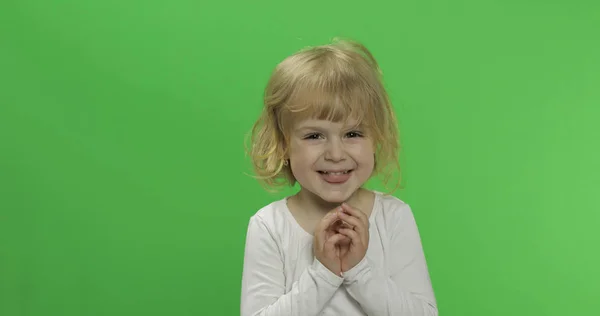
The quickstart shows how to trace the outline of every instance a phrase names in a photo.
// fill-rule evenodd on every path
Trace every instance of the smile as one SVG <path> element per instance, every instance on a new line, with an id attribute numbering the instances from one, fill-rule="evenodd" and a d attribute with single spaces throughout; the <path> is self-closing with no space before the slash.
<path id="1" fill-rule="evenodd" d="M 336 185 L 340 185 L 346 183 L 351 177 L 353 169 L 348 169 L 350 170 L 331 170 L 327 171 L 323 170 L 318 171 L 322 180 L 330 184 Z"/>
<path id="2" fill-rule="evenodd" d="M 340 171 L 317 171 L 322 174 L 338 175 L 347 174 L 353 170 L 351 168 L 350 170 Z"/>

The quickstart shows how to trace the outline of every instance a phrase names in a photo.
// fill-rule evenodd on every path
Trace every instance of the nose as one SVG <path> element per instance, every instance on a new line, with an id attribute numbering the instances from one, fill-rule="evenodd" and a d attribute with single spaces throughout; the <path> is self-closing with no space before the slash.
<path id="1" fill-rule="evenodd" d="M 339 161 L 343 159 L 345 154 L 344 148 L 342 143 L 340 140 L 336 139 L 330 139 L 327 143 L 326 145 L 324 158 L 327 160 L 335 161 Z"/>

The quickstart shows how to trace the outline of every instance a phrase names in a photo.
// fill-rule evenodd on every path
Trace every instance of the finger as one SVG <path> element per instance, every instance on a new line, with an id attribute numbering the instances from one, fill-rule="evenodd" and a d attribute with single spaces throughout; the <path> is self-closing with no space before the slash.
<path id="1" fill-rule="evenodd" d="M 341 212 L 339 215 L 340 218 L 353 226 L 353 229 L 360 233 L 367 231 L 367 227 L 365 225 L 361 220 L 356 217 L 349 215 L 345 213 Z"/>
<path id="2" fill-rule="evenodd" d="M 351 238 L 345 235 L 344 235 L 340 241 L 339 241 L 337 245 L 342 246 L 344 246 L 350 244 L 352 242 Z"/>
<path id="3" fill-rule="evenodd" d="M 332 224 L 339 219 L 338 208 L 336 208 L 325 215 L 321 220 L 317 226 L 317 228 L 316 233 L 320 233 L 324 231 Z"/>
<path id="4" fill-rule="evenodd" d="M 367 218 L 366 214 L 359 209 L 350 205 L 346 203 L 342 203 L 341 208 L 345 211 L 351 215 L 356 217 L 362 220 L 366 220 Z"/>
<path id="5" fill-rule="evenodd" d="M 351 239 L 352 243 L 356 245 L 361 245 L 362 243 L 362 239 L 361 241 L 359 233 L 354 230 L 345 228 L 344 229 L 340 229 L 339 233 Z"/>
<path id="6" fill-rule="evenodd" d="M 348 228 L 353 229 L 354 226 L 347 222 L 343 220 L 339 220 L 341 221 L 340 228 Z"/>
<path id="7" fill-rule="evenodd" d="M 324 250 L 327 252 L 335 251 L 336 250 L 336 246 L 342 239 L 346 238 L 346 236 L 342 234 L 335 234 L 326 241 L 324 245 Z"/>
<path id="8" fill-rule="evenodd" d="M 354 226 L 363 225 L 362 221 L 358 218 L 347 213 L 343 211 L 341 211 L 338 215 L 341 220 L 346 223 L 350 225 L 348 226 Z"/>
<path id="9" fill-rule="evenodd" d="M 364 212 L 363 212 L 357 208 L 351 206 L 346 203 L 343 203 L 341 207 L 345 211 L 349 214 L 360 219 L 364 224 L 368 226 L 368 218 Z"/>

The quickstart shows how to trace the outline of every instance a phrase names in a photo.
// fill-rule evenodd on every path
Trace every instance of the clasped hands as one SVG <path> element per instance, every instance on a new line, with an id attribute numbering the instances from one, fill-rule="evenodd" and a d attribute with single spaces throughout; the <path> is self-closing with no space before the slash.
<path id="1" fill-rule="evenodd" d="M 369 242 L 369 221 L 367 215 L 360 210 L 343 203 L 343 204 L 326 214 L 316 227 L 314 237 L 313 249 L 315 257 L 326 267 L 338 276 L 354 267 L 363 259 L 366 254 Z"/>

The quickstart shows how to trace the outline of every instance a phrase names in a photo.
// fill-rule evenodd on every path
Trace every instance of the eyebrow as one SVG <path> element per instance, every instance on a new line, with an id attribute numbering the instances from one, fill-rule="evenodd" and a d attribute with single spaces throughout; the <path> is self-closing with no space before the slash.
<path id="1" fill-rule="evenodd" d="M 295 129 L 295 131 L 301 133 L 301 132 L 305 132 L 311 130 L 322 132 L 327 130 L 327 128 L 314 125 L 306 125 Z M 365 128 L 365 126 L 360 125 L 358 126 L 348 126 L 343 128 L 343 130 L 361 130 Z"/>
<path id="2" fill-rule="evenodd" d="M 317 130 L 321 131 L 325 130 L 325 128 L 317 126 L 309 125 L 305 126 L 302 126 L 296 129 L 298 131 L 313 130 Z"/>

